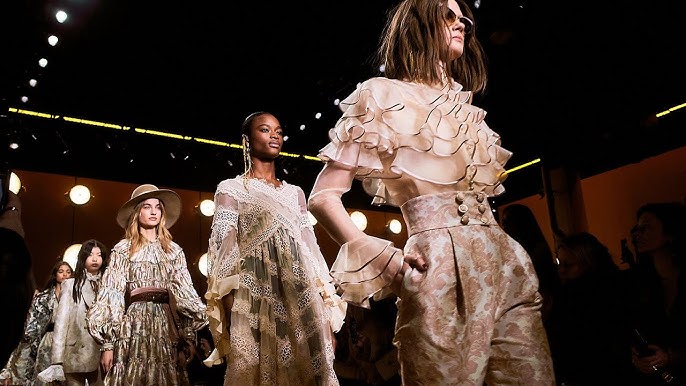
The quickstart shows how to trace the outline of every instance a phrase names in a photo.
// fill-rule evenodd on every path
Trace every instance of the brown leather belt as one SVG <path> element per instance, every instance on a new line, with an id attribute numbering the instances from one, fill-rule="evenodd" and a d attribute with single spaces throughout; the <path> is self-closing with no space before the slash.
<path id="1" fill-rule="evenodd" d="M 136 290 L 133 290 L 130 299 L 130 303 L 139 302 L 169 303 L 169 295 L 167 289 L 156 288 L 152 288 L 152 290 L 144 292 L 140 292 L 136 293 Z M 143 288 L 139 288 L 139 290 Z"/>
<path id="2" fill-rule="evenodd" d="M 177 307 L 175 298 L 169 290 L 157 287 L 142 287 L 131 290 L 126 299 L 125 306 L 127 310 L 132 303 L 141 302 L 150 302 L 162 304 L 168 320 L 170 337 L 172 342 L 176 344 L 179 340 L 179 329 L 181 329 L 181 325 L 179 316 L 177 312 Z"/>

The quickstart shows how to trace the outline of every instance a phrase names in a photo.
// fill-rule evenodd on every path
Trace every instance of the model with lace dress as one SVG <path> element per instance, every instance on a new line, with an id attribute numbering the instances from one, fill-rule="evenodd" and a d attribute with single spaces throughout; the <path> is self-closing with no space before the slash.
<path id="1" fill-rule="evenodd" d="M 333 368 L 334 350 L 333 332 L 340 330 L 345 314 L 345 304 L 335 293 L 328 267 L 320 251 L 307 213 L 305 195 L 300 187 L 275 178 L 274 160 L 279 154 L 283 141 L 281 125 L 271 113 L 259 112 L 249 116 L 243 125 L 246 174 L 219 182 L 215 195 L 215 209 L 208 249 L 208 289 L 206 295 L 211 330 L 216 348 L 205 363 L 211 364 L 227 360 L 225 385 L 333 386 L 339 384 Z"/>
<path id="2" fill-rule="evenodd" d="M 379 51 L 386 77 L 376 77 L 363 82 L 339 104 L 343 114 L 329 133 L 330 142 L 318 154 L 325 164 L 314 185 L 309 200 L 310 211 L 341 247 L 331 271 L 346 301 L 369 307 L 369 298 L 381 299 L 392 291 L 398 296 L 394 343 L 397 347 L 403 385 L 489 385 L 520 384 L 548 386 L 555 384 L 550 352 L 541 318 L 541 302 L 535 270 L 526 251 L 497 225 L 487 198 L 504 193 L 505 164 L 512 154 L 501 146 L 500 136 L 485 124 L 485 111 L 471 104 L 472 93 L 484 89 L 486 81 L 483 52 L 474 35 L 473 16 L 466 2 L 451 0 L 403 0 L 392 10 Z M 354 179 L 361 180 L 365 191 L 374 197 L 373 203 L 400 207 L 409 237 L 402 251 L 391 242 L 365 234 L 354 225 L 342 203 L 342 195 L 350 189 Z"/>

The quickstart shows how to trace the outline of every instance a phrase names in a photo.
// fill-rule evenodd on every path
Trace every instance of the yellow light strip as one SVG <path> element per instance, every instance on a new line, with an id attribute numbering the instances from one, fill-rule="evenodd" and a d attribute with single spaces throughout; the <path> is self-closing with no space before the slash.
<path id="1" fill-rule="evenodd" d="M 134 128 L 135 132 L 143 134 L 156 135 L 175 139 L 192 141 L 193 140 L 197 142 L 212 145 L 238 149 L 242 149 L 241 145 L 226 142 L 187 136 L 159 131 L 139 128 Z M 65 117 L 63 119 L 69 122 L 87 125 L 109 128 L 123 130 L 130 130 L 130 127 L 84 119 Z M 54 115 L 19 109 L 11 107 L 7 110 L 10 112 L 45 118 L 58 119 L 59 115 Z M 296 158 L 302 157 L 304 159 L 314 161 L 321 162 L 321 159 L 315 156 L 303 155 L 295 153 L 280 152 L 280 155 Z M 503 174 L 508 174 L 513 172 L 540 162 L 540 158 L 533 160 L 510 169 L 503 172 Z M 686 103 L 670 109 L 672 111 L 686 106 Z"/>
<path id="2" fill-rule="evenodd" d="M 69 122 L 78 123 L 87 125 L 96 126 L 114 129 L 123 130 L 129 130 L 130 127 L 107 123 L 96 121 L 82 119 L 69 117 L 65 117 L 62 119 Z"/>
<path id="3" fill-rule="evenodd" d="M 671 108 L 662 112 L 656 114 L 656 117 L 659 118 L 670 113 L 680 109 L 686 107 L 686 103 L 684 103 L 679 105 L 678 105 Z"/>
<path id="4" fill-rule="evenodd" d="M 539 158 L 533 160 L 517 166 L 503 172 L 502 174 L 509 174 L 513 172 L 524 168 L 535 164 L 540 162 L 542 160 Z"/>
<path id="5" fill-rule="evenodd" d="M 219 146 L 231 147 L 240 148 L 240 146 L 221 141 L 212 140 L 208 139 L 200 138 L 195 137 L 194 140 L 201 143 L 209 144 Z"/>
<path id="6" fill-rule="evenodd" d="M 138 132 L 138 133 L 154 135 L 160 136 L 177 139 L 184 140 L 191 140 L 192 138 L 193 137 L 184 136 L 177 134 L 164 132 L 160 131 L 145 129 L 138 128 L 134 128 L 134 131 Z"/>
<path id="7" fill-rule="evenodd" d="M 54 116 L 50 114 L 43 113 L 20 109 L 12 108 L 10 106 L 9 110 L 10 112 L 14 112 L 20 114 L 44 118 L 56 118 L 59 116 Z"/>

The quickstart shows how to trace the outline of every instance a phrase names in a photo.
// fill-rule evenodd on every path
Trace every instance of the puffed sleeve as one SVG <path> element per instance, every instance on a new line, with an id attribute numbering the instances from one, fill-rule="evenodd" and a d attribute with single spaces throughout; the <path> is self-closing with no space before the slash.
<path id="1" fill-rule="evenodd" d="M 35 298 L 29 314 L 29 319 L 26 326 L 25 333 L 25 339 L 30 342 L 33 352 L 37 352 L 38 347 L 42 338 L 45 333 L 52 318 L 53 309 L 51 299 L 49 298 L 54 297 L 55 287 L 50 287 L 37 294 Z"/>
<path id="2" fill-rule="evenodd" d="M 98 343 L 103 344 L 103 349 L 108 350 L 113 348 L 113 343 L 117 338 L 117 334 L 122 323 L 125 311 L 125 296 L 128 267 L 129 263 L 128 258 L 129 243 L 123 240 L 112 249 L 110 256 L 110 262 L 103 275 L 100 287 L 94 303 L 87 313 L 87 325 L 90 333 Z"/>
<path id="3" fill-rule="evenodd" d="M 176 256 L 172 257 L 173 271 L 172 280 L 170 288 L 176 299 L 177 310 L 180 314 L 185 316 L 185 318 L 181 318 L 181 322 L 185 331 L 184 332 L 188 335 L 203 328 L 208 322 L 205 305 L 202 301 L 194 287 L 190 274 L 188 270 L 185 255 L 182 249 L 179 248 L 175 250 Z"/>
<path id="4" fill-rule="evenodd" d="M 225 185 L 220 184 L 215 195 L 215 211 L 211 228 L 208 250 L 208 288 L 205 296 L 210 329 L 215 343 L 215 349 L 204 362 L 208 366 L 221 363 L 223 357 L 229 353 L 230 347 L 229 338 L 227 334 L 227 317 L 221 299 L 239 286 L 239 276 L 235 268 L 238 264 L 240 259 L 239 247 L 237 242 L 238 206 L 237 201 L 229 194 Z"/>
<path id="5" fill-rule="evenodd" d="M 64 280 L 61 286 L 60 299 L 55 314 L 55 324 L 53 336 L 53 342 L 51 354 L 51 364 L 63 363 L 63 357 L 67 336 L 68 327 L 69 327 L 70 316 L 73 310 L 73 304 L 74 304 L 72 296 L 75 279 L 73 277 L 68 279 Z"/>

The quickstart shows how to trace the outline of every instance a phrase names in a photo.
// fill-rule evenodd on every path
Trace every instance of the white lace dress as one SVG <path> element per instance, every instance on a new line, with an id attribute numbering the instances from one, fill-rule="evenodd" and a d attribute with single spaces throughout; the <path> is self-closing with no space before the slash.
<path id="1" fill-rule="evenodd" d="M 208 290 L 206 294 L 210 324 L 216 348 L 206 363 L 217 363 L 224 357 L 228 362 L 224 385 L 339 385 L 333 369 L 334 352 L 330 332 L 339 330 L 345 315 L 345 304 L 335 293 L 328 267 L 319 249 L 307 212 L 304 193 L 300 187 L 283 182 L 279 188 L 260 180 L 238 177 L 220 182 L 215 195 L 216 206 L 208 248 Z M 230 316 L 224 313 L 222 297 L 234 292 L 234 301 Z M 230 335 L 225 329 L 230 320 Z"/>

